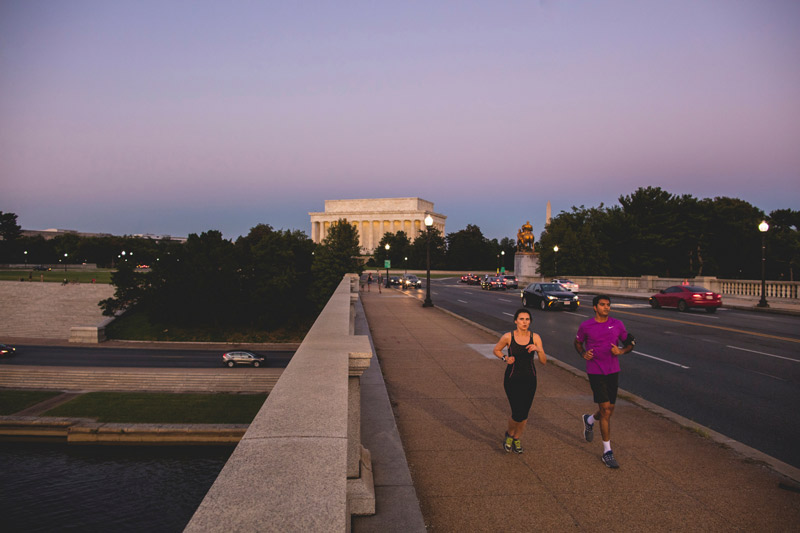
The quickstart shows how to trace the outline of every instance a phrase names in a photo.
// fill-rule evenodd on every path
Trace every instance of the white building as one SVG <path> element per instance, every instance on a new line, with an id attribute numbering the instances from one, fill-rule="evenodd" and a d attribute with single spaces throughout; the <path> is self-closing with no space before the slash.
<path id="1" fill-rule="evenodd" d="M 345 218 L 359 231 L 360 247 L 364 253 L 372 253 L 385 233 L 393 233 L 404 231 L 412 242 L 425 230 L 424 220 L 427 215 L 431 215 L 434 226 L 444 235 L 446 216 L 434 212 L 434 203 L 418 198 L 386 198 L 380 199 L 325 200 L 325 212 L 310 212 L 311 226 L 311 238 L 316 243 L 320 243 L 326 236 L 331 224 Z"/>

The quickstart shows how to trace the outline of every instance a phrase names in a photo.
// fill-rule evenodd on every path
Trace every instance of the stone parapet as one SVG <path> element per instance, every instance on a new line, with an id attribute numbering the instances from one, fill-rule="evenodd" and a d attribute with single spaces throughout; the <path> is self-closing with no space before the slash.
<path id="1" fill-rule="evenodd" d="M 186 528 L 186 532 L 229 531 L 349 531 L 351 513 L 374 511 L 374 488 L 371 495 L 369 455 L 354 438 L 353 425 L 361 416 L 354 412 L 350 395 L 358 388 L 358 377 L 351 377 L 350 353 L 373 355 L 367 336 L 353 335 L 352 292 L 358 288 L 349 274 L 342 281 L 314 324 Z M 351 450 L 357 450 L 355 468 L 350 473 L 349 460 Z"/>

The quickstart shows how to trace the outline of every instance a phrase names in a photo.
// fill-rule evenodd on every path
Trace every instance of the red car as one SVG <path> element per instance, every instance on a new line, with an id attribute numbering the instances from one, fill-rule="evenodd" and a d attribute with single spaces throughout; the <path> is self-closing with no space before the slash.
<path id="1" fill-rule="evenodd" d="M 651 306 L 655 309 L 663 307 L 675 307 L 682 312 L 686 311 L 690 308 L 703 308 L 709 313 L 714 313 L 722 304 L 722 300 L 720 295 L 700 286 L 694 286 L 690 285 L 682 286 L 678 285 L 669 287 L 650 297 L 649 302 Z"/>

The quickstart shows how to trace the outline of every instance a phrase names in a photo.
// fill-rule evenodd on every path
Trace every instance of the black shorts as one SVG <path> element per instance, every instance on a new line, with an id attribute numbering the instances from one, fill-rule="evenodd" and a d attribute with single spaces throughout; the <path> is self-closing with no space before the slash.
<path id="1" fill-rule="evenodd" d="M 594 397 L 594 402 L 598 404 L 608 402 L 612 404 L 616 402 L 619 379 L 619 372 L 606 375 L 598 374 L 588 374 L 590 383 Z"/>

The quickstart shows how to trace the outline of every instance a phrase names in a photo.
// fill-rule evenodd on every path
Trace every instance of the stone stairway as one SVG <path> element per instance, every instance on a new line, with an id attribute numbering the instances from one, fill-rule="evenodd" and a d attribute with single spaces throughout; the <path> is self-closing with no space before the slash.
<path id="1" fill-rule="evenodd" d="M 65 284 L 55 283 L 0 281 L 0 339 L 12 337 L 19 338 L 69 339 L 70 335 L 70 328 L 74 326 L 96 326 L 106 320 L 98 304 L 102 300 L 114 295 L 114 287 L 107 284 Z"/>
<path id="2" fill-rule="evenodd" d="M 0 388 L 11 389 L 37 389 L 71 391 L 106 391 L 196 393 L 257 393 L 270 392 L 282 373 L 283 368 L 246 368 L 194 369 L 172 368 L 159 369 L 151 368 L 50 367 L 4 365 L 0 369 Z"/>

